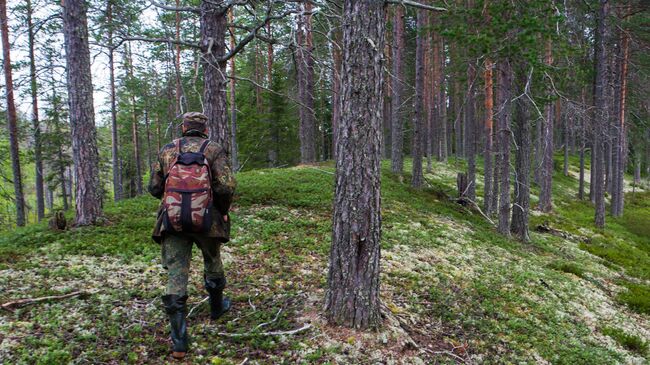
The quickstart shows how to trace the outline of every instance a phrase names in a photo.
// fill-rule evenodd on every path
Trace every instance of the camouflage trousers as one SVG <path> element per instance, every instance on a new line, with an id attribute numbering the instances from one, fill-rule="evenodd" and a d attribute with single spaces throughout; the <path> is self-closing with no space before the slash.
<path id="1" fill-rule="evenodd" d="M 187 233 L 178 233 L 174 234 L 165 234 L 162 243 L 162 266 L 168 270 L 168 280 L 166 288 L 166 294 L 187 295 L 187 289 L 193 244 L 196 243 L 203 255 L 205 277 L 209 279 L 221 279 L 225 276 L 220 255 L 220 248 L 221 244 L 215 237 L 207 237 L 201 234 Z"/>

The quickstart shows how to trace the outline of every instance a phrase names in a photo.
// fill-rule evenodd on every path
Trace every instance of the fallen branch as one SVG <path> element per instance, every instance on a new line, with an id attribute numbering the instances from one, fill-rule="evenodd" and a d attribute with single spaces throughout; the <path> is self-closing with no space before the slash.
<path id="1" fill-rule="evenodd" d="M 26 298 L 8 302 L 1 305 L 1 308 L 12 312 L 14 307 L 20 307 L 33 304 L 54 300 L 60 300 L 74 297 L 79 296 L 83 296 L 91 294 L 91 293 L 84 291 L 76 291 L 71 293 L 63 295 L 53 296 L 49 296 L 37 298 Z"/>
<path id="2" fill-rule="evenodd" d="M 201 304 L 209 299 L 209 296 L 206 296 L 205 298 L 200 301 L 193 307 L 191 309 L 188 313 L 186 317 L 189 318 L 192 314 Z"/>
<path id="3" fill-rule="evenodd" d="M 463 197 L 456 199 L 458 203 L 462 203 L 461 204 L 466 202 L 471 204 L 473 208 L 485 218 L 490 224 L 494 226 L 496 225 L 494 221 L 485 214 L 480 208 L 477 203 L 470 199 L 466 197 Z"/>
<path id="4" fill-rule="evenodd" d="M 448 10 L 445 8 L 428 5 L 414 1 L 408 0 L 385 0 L 386 3 L 391 4 L 406 6 L 409 6 L 421 9 L 440 12 L 444 12 Z"/>
<path id="5" fill-rule="evenodd" d="M 312 327 L 312 325 L 308 323 L 301 327 L 293 330 L 283 331 L 273 331 L 257 333 L 252 332 L 238 333 L 232 333 L 218 332 L 217 334 L 221 336 L 238 338 L 236 337 L 259 336 L 271 336 L 288 335 L 292 335 L 306 330 Z"/>
<path id="6" fill-rule="evenodd" d="M 452 352 L 444 350 L 445 351 L 436 351 L 430 350 L 425 348 L 424 351 L 434 355 L 439 355 L 441 354 L 450 356 L 463 363 L 466 363 L 466 360 L 463 358 L 457 355 Z"/>
<path id="7" fill-rule="evenodd" d="M 544 223 L 535 227 L 535 231 L 541 233 L 546 233 L 555 236 L 570 240 L 586 243 L 590 243 L 590 238 L 588 237 L 577 235 L 551 227 L 548 223 Z"/>

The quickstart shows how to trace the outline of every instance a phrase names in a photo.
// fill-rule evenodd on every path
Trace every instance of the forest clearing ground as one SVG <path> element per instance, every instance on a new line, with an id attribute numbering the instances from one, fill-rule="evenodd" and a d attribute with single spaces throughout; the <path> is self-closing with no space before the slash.
<path id="1" fill-rule="evenodd" d="M 332 169 L 327 163 L 315 169 L 301 167 L 240 173 L 239 196 L 232 216 L 235 223 L 233 240 L 222 248 L 228 280 L 227 292 L 235 304 L 233 310 L 215 324 L 210 321 L 202 283 L 202 259 L 195 248 L 189 290 L 191 351 L 185 363 L 238 364 L 247 359 L 249 363 L 446 363 L 521 362 L 554 363 L 645 363 L 647 354 L 633 346 L 650 338 L 650 323 L 647 312 L 635 312 L 619 300 L 629 289 L 630 281 L 643 288 L 649 284 L 645 271 L 631 269 L 627 256 L 608 256 L 607 245 L 623 245 L 633 255 L 640 256 L 647 247 L 626 229 L 627 221 L 611 221 L 611 228 L 602 234 L 589 229 L 587 205 L 563 205 L 552 215 L 535 216 L 531 225 L 546 222 L 575 234 L 586 231 L 593 236 L 590 245 L 533 231 L 531 244 L 522 244 L 498 236 L 483 217 L 443 197 L 453 194 L 456 167 L 434 164 L 434 173 L 425 175 L 433 187 L 418 192 L 408 188 L 408 175 L 402 183 L 384 169 L 383 187 L 382 300 L 386 319 L 381 330 L 365 332 L 329 327 L 322 318 L 331 228 L 330 218 Z M 41 225 L 2 235 L 0 243 L 0 302 L 85 290 L 91 295 L 31 305 L 0 313 L 0 357 L 3 363 L 113 363 L 167 363 L 169 346 L 166 323 L 160 302 L 166 276 L 159 263 L 159 246 L 149 240 L 157 200 L 144 197 L 109 206 L 106 211 L 113 225 L 54 234 Z M 299 333 L 271 337 L 263 332 L 296 330 L 308 322 L 312 327 Z M 574 189 L 576 180 L 569 178 L 558 183 L 558 189 Z M 631 203 L 630 210 L 646 208 L 641 202 Z M 566 222 L 567 213 L 577 215 Z"/>

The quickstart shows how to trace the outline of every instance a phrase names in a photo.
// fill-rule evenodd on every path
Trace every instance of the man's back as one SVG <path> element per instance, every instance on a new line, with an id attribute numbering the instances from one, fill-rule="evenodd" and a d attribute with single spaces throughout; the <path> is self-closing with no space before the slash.
<path id="1" fill-rule="evenodd" d="M 213 208 L 217 211 L 211 216 L 216 217 L 211 228 L 206 234 L 210 237 L 218 237 L 223 243 L 229 239 L 229 226 L 223 217 L 227 215 L 232 199 L 236 183 L 230 167 L 226 151 L 216 142 L 209 141 L 205 147 L 203 152 L 209 164 L 212 178 L 211 184 L 213 195 Z M 198 152 L 206 141 L 201 135 L 190 133 L 164 146 L 159 153 L 158 159 L 152 168 L 149 190 L 153 197 L 162 198 L 164 193 L 166 180 L 170 169 L 179 154 L 179 143 L 181 152 Z M 164 231 L 169 231 L 169 227 L 165 223 L 163 217 L 162 204 L 154 231 L 153 237 L 158 243 Z"/>

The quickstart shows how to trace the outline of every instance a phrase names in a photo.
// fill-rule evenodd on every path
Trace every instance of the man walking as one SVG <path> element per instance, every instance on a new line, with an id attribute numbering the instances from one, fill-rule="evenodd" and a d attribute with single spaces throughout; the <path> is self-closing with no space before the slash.
<path id="1" fill-rule="evenodd" d="M 191 112 L 183 115 L 182 136 L 162 148 L 152 170 L 149 191 L 153 196 L 162 200 L 152 238 L 162 244 L 162 264 L 168 271 L 168 280 L 165 294 L 162 298 L 170 323 L 173 346 L 172 357 L 182 360 L 188 349 L 188 340 L 186 320 L 187 310 L 187 288 L 193 243 L 202 251 L 204 262 L 204 284 L 209 294 L 212 319 L 217 319 L 230 309 L 230 300 L 222 296 L 226 281 L 220 256 L 220 245 L 229 240 L 230 225 L 228 214 L 236 184 L 227 153 L 220 145 L 207 139 L 207 117 L 201 113 Z"/>

